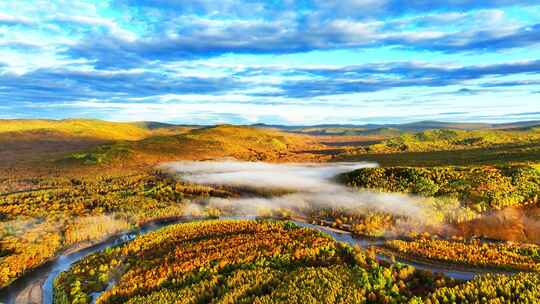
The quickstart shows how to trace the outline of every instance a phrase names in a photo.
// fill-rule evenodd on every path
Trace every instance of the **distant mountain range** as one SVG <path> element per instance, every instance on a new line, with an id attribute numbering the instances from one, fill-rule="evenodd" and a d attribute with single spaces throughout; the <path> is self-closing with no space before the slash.
<path id="1" fill-rule="evenodd" d="M 467 130 L 490 129 L 501 129 L 524 128 L 540 126 L 540 120 L 535 120 L 533 121 L 523 121 L 508 123 L 465 123 L 451 122 L 429 121 L 422 121 L 410 123 L 398 124 L 325 124 L 315 125 L 295 126 L 260 124 L 254 124 L 255 127 L 267 127 L 293 131 L 299 131 L 309 129 L 354 129 L 358 130 L 393 129 L 404 131 L 411 131 L 416 132 L 432 129 L 446 129 Z"/>
<path id="2" fill-rule="evenodd" d="M 347 130 L 364 133 L 366 135 L 381 133 L 406 132 L 404 131 L 417 132 L 434 129 L 476 130 L 485 129 L 505 129 L 528 128 L 540 126 L 540 120 L 533 121 L 523 121 L 508 123 L 467 123 L 432 121 L 422 121 L 410 123 L 398 124 L 326 124 L 295 126 L 274 124 L 253 124 L 248 126 L 260 128 L 273 128 L 285 131 L 305 133 L 313 133 L 322 132 L 326 134 L 340 134 Z M 77 129 L 78 132 L 83 133 L 88 130 L 111 133 L 109 132 L 130 131 L 130 135 L 136 137 L 144 137 L 148 134 L 138 134 L 146 131 L 185 128 L 204 128 L 213 126 L 186 124 L 178 124 L 149 121 L 145 121 L 125 123 L 118 123 L 99 120 L 87 119 L 43 120 L 9 119 L 0 119 L 0 133 L 4 132 L 30 130 L 43 129 L 54 130 L 59 129 L 66 130 Z"/>

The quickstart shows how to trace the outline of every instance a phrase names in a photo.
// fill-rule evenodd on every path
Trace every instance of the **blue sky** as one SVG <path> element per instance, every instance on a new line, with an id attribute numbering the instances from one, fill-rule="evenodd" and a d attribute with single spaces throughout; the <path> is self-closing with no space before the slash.
<path id="1" fill-rule="evenodd" d="M 18 0 L 0 2 L 0 118 L 97 118 L 120 121 L 138 121 L 142 120 L 200 124 L 231 123 L 243 124 L 264 123 L 297 125 L 329 123 L 396 123 L 425 120 L 497 122 L 540 119 L 540 5 L 537 0 L 302 0 L 298 1 L 176 0 Z"/>

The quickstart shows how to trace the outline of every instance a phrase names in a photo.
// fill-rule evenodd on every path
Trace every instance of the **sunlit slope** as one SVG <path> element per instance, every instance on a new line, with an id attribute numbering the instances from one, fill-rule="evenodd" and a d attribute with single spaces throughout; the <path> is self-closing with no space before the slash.
<path id="1" fill-rule="evenodd" d="M 112 144 L 121 141 L 136 141 L 153 136 L 182 134 L 193 128 L 189 127 L 147 122 L 122 123 L 97 120 L 70 119 L 66 120 L 0 120 L 0 161 L 8 165 L 35 160 L 50 160 L 64 157 L 66 153 L 92 149 L 104 144 Z"/>
<path id="2" fill-rule="evenodd" d="M 18 137 L 23 140 L 27 133 L 29 137 L 30 135 L 41 132 L 48 132 L 56 138 L 63 136 L 67 138 L 78 137 L 106 140 L 136 140 L 144 138 L 151 135 L 151 130 L 142 124 L 130 123 L 121 123 L 96 120 L 68 119 L 70 120 L 4 120 L 0 121 L 0 136 L 5 133 L 11 133 L 12 137 Z"/>
<path id="3" fill-rule="evenodd" d="M 468 131 L 441 129 L 429 130 L 416 133 L 406 133 L 394 138 L 386 140 L 379 144 L 374 145 L 370 147 L 370 152 L 391 152 L 408 151 L 412 152 L 429 151 L 452 150 L 476 148 L 482 148 L 497 145 L 524 143 L 540 141 L 540 133 L 538 129 L 533 128 L 522 130 L 478 130 Z"/>
<path id="4" fill-rule="evenodd" d="M 540 128 L 533 126 L 521 128 L 481 130 L 460 130 L 436 129 L 413 133 L 409 132 L 403 133 L 399 136 L 387 139 L 371 145 L 354 148 L 340 154 L 336 159 L 347 161 L 374 161 L 383 166 L 425 166 L 487 164 L 503 165 L 509 163 L 533 164 L 538 162 L 540 158 Z"/>
<path id="5" fill-rule="evenodd" d="M 295 156 L 296 152 L 318 147 L 315 141 L 307 136 L 286 133 L 270 129 L 262 129 L 243 126 L 221 125 L 218 126 L 192 130 L 183 134 L 168 136 L 153 136 L 136 142 L 119 142 L 114 144 L 104 145 L 90 151 L 74 154 L 70 157 L 89 163 L 106 163 L 121 160 L 127 160 L 146 163 L 154 163 L 162 161 L 177 159 L 203 159 L 229 157 L 247 160 L 286 160 Z"/>

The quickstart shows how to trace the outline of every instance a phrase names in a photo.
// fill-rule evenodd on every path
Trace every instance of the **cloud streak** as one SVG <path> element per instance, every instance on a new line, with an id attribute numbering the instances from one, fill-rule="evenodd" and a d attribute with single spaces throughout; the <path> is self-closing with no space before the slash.
<path id="1" fill-rule="evenodd" d="M 294 66 L 246 66 L 239 69 L 226 69 L 219 76 L 193 75 L 168 71 L 159 72 L 149 69 L 102 70 L 52 69 L 41 69 L 20 75 L 9 73 L 0 74 L 0 98 L 14 102 L 68 102 L 84 100 L 106 101 L 120 100 L 137 104 L 139 99 L 153 98 L 156 102 L 170 95 L 185 96 L 194 95 L 205 96 L 216 101 L 228 100 L 226 95 L 234 95 L 237 102 L 248 100 L 255 103 L 268 103 L 267 98 L 274 97 L 300 99 L 334 95 L 374 92 L 400 88 L 411 88 L 424 87 L 441 88 L 453 85 L 463 85 L 472 80 L 481 80 L 487 77 L 504 77 L 540 74 L 540 60 L 534 60 L 490 65 L 478 65 L 451 67 L 420 62 L 392 62 L 388 63 L 345 66 L 312 67 Z M 484 87 L 532 86 L 540 83 L 536 80 L 512 81 L 497 81 L 489 80 L 480 85 Z M 455 96 L 465 93 L 464 89 L 456 91 Z M 261 82 L 253 76 L 263 77 Z"/>
<path id="2" fill-rule="evenodd" d="M 477 51 L 482 52 L 524 47 L 531 47 L 540 43 L 540 24 L 503 28 L 497 27 L 480 30 L 466 30 L 451 32 L 418 29 L 413 32 L 394 28 L 386 32 L 383 22 L 364 22 L 345 20 L 318 21 L 292 20 L 267 21 L 261 20 L 251 21 L 235 20 L 226 22 L 201 20 L 190 20 L 189 30 L 169 33 L 168 35 L 160 34 L 133 40 L 128 40 L 114 35 L 102 34 L 90 36 L 69 48 L 65 54 L 73 58 L 82 58 L 95 61 L 100 66 L 128 67 L 154 60 L 164 61 L 189 60 L 212 57 L 228 54 L 284 54 L 303 53 L 319 50 L 355 49 L 389 47 L 449 53 Z"/>

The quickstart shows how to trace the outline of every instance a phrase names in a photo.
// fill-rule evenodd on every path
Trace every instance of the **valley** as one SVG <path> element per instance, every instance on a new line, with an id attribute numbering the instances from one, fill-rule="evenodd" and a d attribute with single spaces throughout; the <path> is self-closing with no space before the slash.
<path id="1" fill-rule="evenodd" d="M 175 302 L 268 303 L 288 300 L 349 303 L 452 303 L 458 298 L 474 302 L 476 296 L 535 301 L 539 290 L 526 288 L 538 280 L 540 216 L 539 208 L 540 178 L 538 151 L 540 136 L 536 127 L 419 130 L 373 131 L 363 134 L 321 132 L 317 134 L 271 127 L 226 125 L 210 127 L 163 125 L 144 123 L 123 125 L 113 133 L 102 132 L 116 123 L 71 120 L 25 124 L 11 122 L 0 133 L 3 153 L 0 194 L 0 285 L 0 301 L 25 303 L 20 299 L 42 303 L 122 303 Z M 492 286 L 511 279 L 516 290 L 528 290 L 518 296 L 510 288 L 491 293 Z"/>

